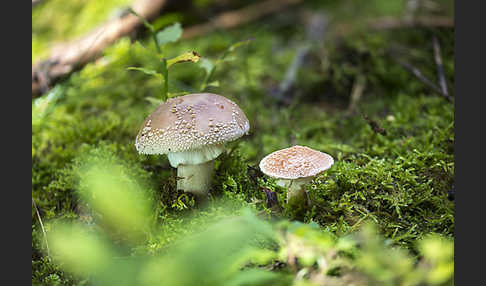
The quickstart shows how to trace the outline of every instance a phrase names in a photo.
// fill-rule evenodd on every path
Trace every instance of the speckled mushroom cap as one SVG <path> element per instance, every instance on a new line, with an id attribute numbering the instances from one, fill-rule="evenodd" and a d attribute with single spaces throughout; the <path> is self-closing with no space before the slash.
<path id="1" fill-rule="evenodd" d="M 314 150 L 308 147 L 296 145 L 292 147 L 276 151 L 268 155 L 261 160 L 259 166 L 263 173 L 271 177 L 279 179 L 296 179 L 314 176 L 330 168 L 334 162 L 333 158 L 329 154 Z"/>
<path id="2" fill-rule="evenodd" d="M 170 152 L 182 152 L 200 148 L 211 145 L 220 144 L 237 139 L 245 134 L 249 132 L 249 122 L 244 113 L 234 102 L 220 95 L 208 93 L 200 93 L 198 94 L 191 94 L 169 99 L 164 103 L 160 105 L 147 117 L 140 130 L 137 136 L 135 146 L 138 152 L 144 154 L 166 154 Z"/>

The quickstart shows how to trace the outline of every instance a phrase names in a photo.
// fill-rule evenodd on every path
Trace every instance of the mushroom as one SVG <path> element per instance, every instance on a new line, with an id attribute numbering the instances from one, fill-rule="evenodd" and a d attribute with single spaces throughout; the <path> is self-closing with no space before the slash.
<path id="1" fill-rule="evenodd" d="M 238 139 L 249 132 L 249 122 L 243 111 L 232 101 L 220 95 L 208 93 L 197 93 L 171 98 L 157 107 L 145 120 L 137 136 L 135 146 L 138 152 L 142 154 L 167 154 L 171 166 L 177 169 L 177 189 L 192 193 L 199 196 L 207 194 L 210 187 L 212 175 L 214 170 L 214 159 L 224 151 L 224 143 Z"/>
<path id="2" fill-rule="evenodd" d="M 268 155 L 261 160 L 259 166 L 262 172 L 269 176 L 277 179 L 277 185 L 287 188 L 287 204 L 293 206 L 307 204 L 307 198 L 304 186 L 311 181 L 320 173 L 330 168 L 334 162 L 333 158 L 329 154 L 314 150 L 308 147 L 296 145 L 292 147 L 279 150 Z"/>

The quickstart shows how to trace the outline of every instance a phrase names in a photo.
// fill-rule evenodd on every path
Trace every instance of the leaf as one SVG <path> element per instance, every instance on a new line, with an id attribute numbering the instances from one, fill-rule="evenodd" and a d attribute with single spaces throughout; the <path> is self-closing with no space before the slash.
<path id="1" fill-rule="evenodd" d="M 220 85 L 219 81 L 215 81 L 208 83 L 207 86 L 219 87 Z"/>
<path id="2" fill-rule="evenodd" d="M 248 270 L 244 270 L 231 277 L 231 279 L 225 282 L 225 285 L 232 286 L 257 285 L 266 285 L 271 284 L 276 285 L 280 284 L 286 285 L 289 283 L 285 280 L 291 280 L 286 278 L 279 274 L 271 272 L 258 269 L 250 269 Z"/>
<path id="3" fill-rule="evenodd" d="M 58 99 L 63 95 L 64 90 L 59 84 L 52 89 L 44 96 L 40 97 L 33 102 L 32 107 L 32 124 L 40 123 L 42 119 L 50 113 L 53 109 Z"/>
<path id="4" fill-rule="evenodd" d="M 249 44 L 249 42 L 253 40 L 251 37 L 250 39 L 249 39 L 242 41 L 236 43 L 232 45 L 228 48 L 228 51 L 231 52 L 235 50 L 237 48 L 241 46 Z"/>
<path id="5" fill-rule="evenodd" d="M 155 105 L 159 105 L 164 102 L 162 99 L 151 97 L 146 97 L 145 99 L 151 103 Z"/>
<path id="6" fill-rule="evenodd" d="M 55 224 L 49 234 L 49 240 L 55 261 L 62 264 L 65 269 L 79 275 L 92 275 L 105 269 L 110 263 L 111 257 L 115 255 L 110 245 L 95 233 L 89 231 L 82 225 L 77 222 L 72 224 Z"/>
<path id="7" fill-rule="evenodd" d="M 181 27 L 181 24 L 177 22 L 177 23 L 174 24 L 165 28 L 157 33 L 156 36 L 157 43 L 161 46 L 171 42 L 175 42 L 179 39 L 182 34 L 183 30 Z"/>
<path id="8" fill-rule="evenodd" d="M 226 59 L 227 56 L 236 49 L 241 46 L 248 44 L 253 39 L 249 39 L 247 40 L 238 42 L 234 44 L 227 48 L 221 56 L 215 61 L 214 62 L 208 59 L 203 59 L 201 62 L 200 67 L 204 68 L 206 71 L 206 75 L 201 85 L 200 91 L 204 91 L 209 84 L 208 83 L 210 79 L 216 68 L 216 66 L 224 62 L 226 62 L 234 60 L 236 58 L 230 58 Z"/>
<path id="9" fill-rule="evenodd" d="M 135 70 L 140 71 L 146 74 L 158 77 L 162 77 L 162 74 L 161 74 L 154 70 L 145 68 L 137 67 L 128 67 L 127 70 Z"/>
<path id="10" fill-rule="evenodd" d="M 191 52 L 187 52 L 176 57 L 171 59 L 167 60 L 167 68 L 171 68 L 169 67 L 171 66 L 178 63 L 188 62 L 192 62 L 197 63 L 201 57 L 197 52 L 193 51 Z"/>
<path id="11" fill-rule="evenodd" d="M 100 222 L 111 229 L 123 234 L 124 237 L 136 242 L 144 238 L 145 232 L 150 222 L 151 212 L 150 198 L 143 190 L 139 183 L 129 175 L 129 170 L 123 165 L 104 159 L 95 158 L 90 161 L 86 161 L 78 171 L 79 179 L 79 189 L 81 198 L 89 205 L 91 209 L 100 214 Z"/>
<path id="12" fill-rule="evenodd" d="M 218 64 L 221 63 L 228 62 L 232 62 L 236 60 L 237 58 L 233 56 L 231 57 L 225 57 L 224 59 L 218 60 Z"/>
<path id="13" fill-rule="evenodd" d="M 244 45 L 247 45 L 253 39 L 249 39 L 247 40 L 241 41 L 234 44 L 227 48 L 225 52 L 221 55 L 217 62 L 217 64 L 224 61 L 224 60 L 228 55 L 229 54 L 233 52 L 238 48 Z"/>
<path id="14" fill-rule="evenodd" d="M 215 65 L 213 63 L 210 59 L 204 58 L 202 58 L 199 63 L 199 66 L 205 70 L 206 72 L 206 74 L 210 74 Z"/>

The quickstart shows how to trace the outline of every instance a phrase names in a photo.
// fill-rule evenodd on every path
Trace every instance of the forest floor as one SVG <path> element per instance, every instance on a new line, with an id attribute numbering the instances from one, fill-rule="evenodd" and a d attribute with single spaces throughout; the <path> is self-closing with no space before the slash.
<path id="1" fill-rule="evenodd" d="M 419 263 L 429 252 L 417 242 L 435 236 L 428 246 L 443 243 L 445 252 L 452 250 L 454 223 L 454 103 L 426 84 L 409 69 L 411 65 L 439 87 L 440 76 L 434 56 L 433 38 L 439 43 L 445 79 L 450 94 L 454 83 L 454 28 L 403 28 L 352 32 L 345 36 L 333 36 L 332 25 L 324 25 L 324 38 L 314 38 L 305 21 L 306 15 L 317 15 L 328 8 L 309 5 L 230 30 L 219 30 L 200 37 L 165 44 L 164 57 L 171 58 L 188 51 L 195 51 L 202 57 L 199 62 L 174 65 L 169 72 L 169 96 L 205 91 L 222 95 L 236 102 L 250 120 L 250 134 L 227 145 L 227 151 L 216 159 L 215 174 L 207 205 L 196 205 L 190 196 L 175 189 L 175 172 L 165 155 L 139 155 L 134 147 L 135 138 L 144 120 L 161 101 L 161 79 L 128 67 L 158 68 L 153 41 L 147 34 L 136 40 L 123 38 L 105 50 L 102 57 L 69 76 L 41 97 L 33 99 L 32 120 L 32 197 L 36 204 L 32 211 L 32 284 L 57 285 L 81 285 L 89 283 L 52 261 L 46 251 L 45 235 L 40 223 L 39 214 L 48 233 L 53 227 L 49 221 L 81 221 L 87 225 L 97 225 L 97 219 L 78 193 L 82 188 L 83 168 L 90 159 L 121 166 L 149 197 L 155 217 L 156 233 L 148 240 L 131 245 L 126 252 L 133 256 L 141 253 L 162 254 L 177 241 L 198 232 L 203 226 L 252 209 L 259 216 L 250 218 L 270 223 L 295 221 L 295 212 L 285 204 L 285 190 L 259 171 L 258 164 L 263 157 L 274 151 L 296 145 L 303 145 L 330 154 L 336 162 L 329 170 L 321 174 L 306 187 L 310 204 L 297 226 L 309 226 L 308 231 L 329 235 L 346 258 L 346 250 L 340 248 L 349 234 L 361 231 L 366 240 L 383 239 L 375 244 L 358 243 L 350 256 L 354 264 L 326 269 L 326 284 L 318 279 L 318 258 L 301 257 L 296 265 L 287 257 L 278 256 L 246 267 L 287 274 L 293 278 L 274 284 L 280 285 L 301 280 L 319 285 L 363 285 L 381 282 L 385 285 L 418 285 L 424 281 L 433 285 L 449 285 L 453 284 L 452 256 L 447 256 L 436 265 L 424 267 Z M 400 248 L 400 256 L 392 256 L 374 268 L 357 257 L 380 260 L 375 252 Z M 202 87 L 208 68 L 233 45 L 248 40 L 228 54 Z M 276 193 L 279 207 L 268 207 L 265 190 Z M 414 262 L 402 273 L 397 270 L 405 257 Z M 422 282 L 413 267 L 430 270 Z M 367 222 L 373 222 L 376 236 L 366 236 Z M 184 19 L 169 13 L 160 22 Z M 290 240 L 280 241 L 277 248 L 290 247 Z M 279 225 L 290 233 L 292 227 Z M 325 255 L 330 263 L 335 259 Z M 323 252 L 328 256 L 330 247 Z"/>

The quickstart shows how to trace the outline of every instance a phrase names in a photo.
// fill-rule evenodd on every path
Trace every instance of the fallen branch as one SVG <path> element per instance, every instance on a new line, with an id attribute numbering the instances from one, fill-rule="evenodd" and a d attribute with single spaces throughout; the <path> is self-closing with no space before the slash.
<path id="1" fill-rule="evenodd" d="M 77 68 L 98 57 L 105 48 L 113 43 L 118 39 L 129 34 L 141 25 L 141 21 L 135 16 L 131 14 L 125 14 L 119 18 L 109 21 L 82 37 L 71 42 L 59 44 L 53 48 L 50 57 L 46 60 L 36 64 L 32 68 L 32 95 L 35 96 L 46 91 L 51 84 L 56 80 L 72 72 Z M 157 15 L 162 7 L 166 4 L 167 0 L 135 0 L 132 6 L 133 10 L 144 18 L 149 19 Z"/>
<path id="2" fill-rule="evenodd" d="M 218 29 L 228 29 L 251 22 L 269 14 L 277 12 L 296 4 L 303 3 L 303 0 L 268 0 L 263 2 L 250 5 L 235 11 L 225 12 L 217 16 L 212 20 L 210 22 L 188 28 L 184 30 L 182 37 L 185 39 L 203 35 Z"/>

